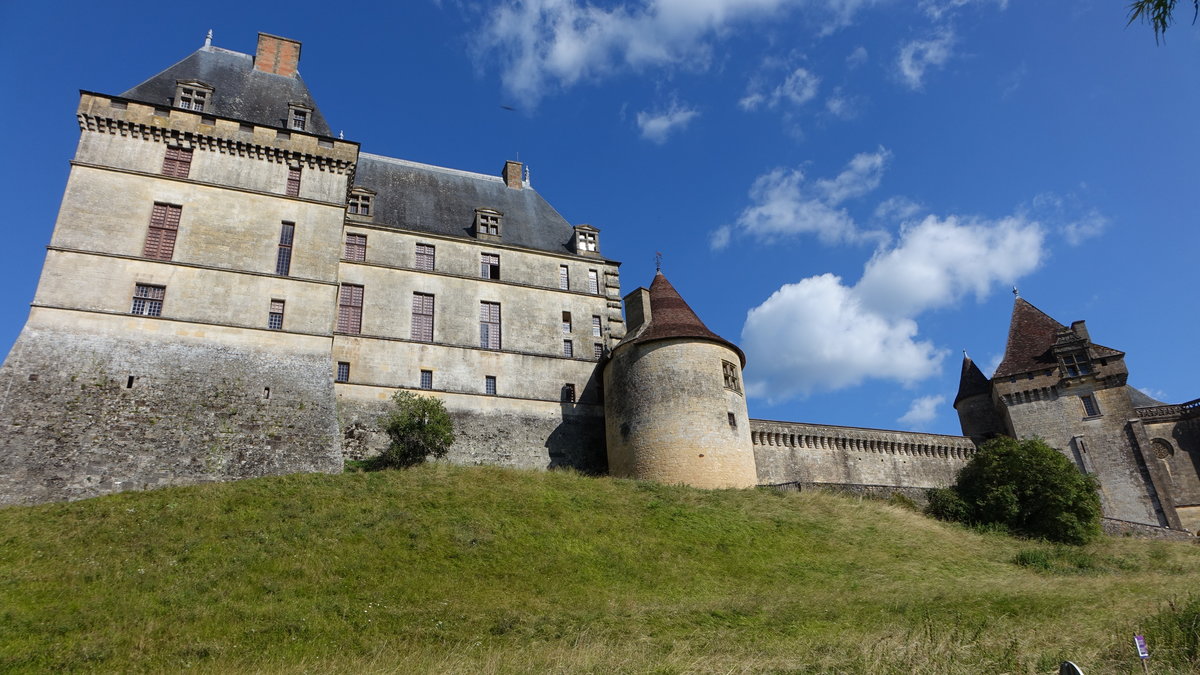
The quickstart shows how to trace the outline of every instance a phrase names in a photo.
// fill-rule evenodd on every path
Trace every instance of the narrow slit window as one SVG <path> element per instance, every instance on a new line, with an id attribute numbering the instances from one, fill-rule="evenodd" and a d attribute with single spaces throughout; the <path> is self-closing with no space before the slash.
<path id="1" fill-rule="evenodd" d="M 284 221 L 281 225 L 281 230 L 277 254 L 276 267 L 276 274 L 282 276 L 287 276 L 290 272 L 290 265 L 291 261 L 295 227 L 294 223 Z"/>
<path id="2" fill-rule="evenodd" d="M 174 247 L 177 237 L 181 216 L 182 206 L 157 202 L 153 204 L 149 228 L 143 250 L 144 257 L 162 260 L 172 260 Z"/>

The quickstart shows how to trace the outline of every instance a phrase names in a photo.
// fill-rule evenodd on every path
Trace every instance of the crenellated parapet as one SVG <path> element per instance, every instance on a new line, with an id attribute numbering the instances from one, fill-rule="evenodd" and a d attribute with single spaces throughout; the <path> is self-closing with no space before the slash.
<path id="1" fill-rule="evenodd" d="M 1148 423 L 1170 422 L 1188 419 L 1200 418 L 1200 398 L 1180 404 L 1166 405 L 1136 408 L 1135 411 L 1139 418 Z"/>
<path id="2" fill-rule="evenodd" d="M 975 453 L 975 446 L 968 437 L 873 429 L 762 420 L 751 420 L 751 438 L 754 446 L 825 450 L 841 450 L 921 457 L 955 459 L 968 459 Z"/>

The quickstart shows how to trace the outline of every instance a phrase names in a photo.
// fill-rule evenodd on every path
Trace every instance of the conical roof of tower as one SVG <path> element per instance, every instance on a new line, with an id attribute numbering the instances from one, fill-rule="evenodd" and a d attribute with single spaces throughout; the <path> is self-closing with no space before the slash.
<path id="1" fill-rule="evenodd" d="M 738 354 L 742 368 L 746 363 L 745 355 L 738 346 L 714 333 L 705 325 L 660 270 L 656 275 L 649 289 L 651 316 L 649 323 L 642 326 L 633 334 L 625 338 L 618 346 L 659 340 L 679 338 L 694 338 L 716 342 L 729 347 Z"/>
<path id="2" fill-rule="evenodd" d="M 1003 359 L 992 378 L 1009 376 L 1056 367 L 1057 362 L 1052 349 L 1056 342 L 1058 333 L 1069 329 L 1025 300 L 1019 297 L 1015 300 Z M 1122 357 L 1122 352 L 1091 342 L 1092 355 L 1096 357 Z"/>
<path id="3" fill-rule="evenodd" d="M 975 364 L 971 358 L 964 353 L 959 388 L 954 403 L 955 407 L 960 400 L 981 394 L 990 394 L 990 382 Z"/>

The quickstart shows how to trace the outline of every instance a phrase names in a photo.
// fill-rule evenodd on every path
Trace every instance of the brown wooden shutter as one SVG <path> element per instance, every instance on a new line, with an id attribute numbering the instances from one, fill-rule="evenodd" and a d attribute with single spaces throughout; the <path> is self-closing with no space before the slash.
<path id="1" fill-rule="evenodd" d="M 337 324 L 337 331 L 347 333 L 361 333 L 362 310 L 364 291 L 363 285 L 342 284 L 339 299 L 339 308 Z"/>
<path id="2" fill-rule="evenodd" d="M 182 206 L 160 203 L 154 203 L 149 228 L 145 244 L 143 254 L 146 257 L 164 260 L 171 260 L 173 256 L 173 250 L 181 216 Z"/>
<path id="3" fill-rule="evenodd" d="M 291 196 L 299 196 L 300 191 L 301 169 L 297 167 L 289 168 L 286 189 L 286 195 Z"/>
<path id="4" fill-rule="evenodd" d="M 413 293 L 411 339 L 419 341 L 432 342 L 433 338 L 434 296 L 429 294 Z"/>

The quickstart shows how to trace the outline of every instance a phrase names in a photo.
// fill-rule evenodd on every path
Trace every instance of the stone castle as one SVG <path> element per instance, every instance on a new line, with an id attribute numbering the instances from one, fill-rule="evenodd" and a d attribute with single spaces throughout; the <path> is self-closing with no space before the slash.
<path id="1" fill-rule="evenodd" d="M 1004 361 L 990 381 L 967 358 L 957 400 L 964 437 L 750 419 L 742 385 L 743 352 L 709 330 L 660 271 L 649 286 L 620 297 L 619 263 L 603 256 L 599 228 L 568 222 L 534 190 L 521 163 L 508 161 L 494 177 L 362 152 L 360 144 L 334 136 L 299 74 L 300 42 L 261 33 L 254 56 L 206 45 L 121 95 L 82 92 L 77 114 L 81 135 L 29 318 L 0 372 L 0 505 L 83 498 L 117 491 L 306 471 L 340 472 L 345 459 L 370 455 L 385 442 L 374 423 L 397 389 L 439 396 L 456 421 L 453 462 L 541 468 L 563 467 L 707 487 L 826 486 L 863 492 L 912 491 L 950 484 L 980 442 L 996 434 L 1043 437 L 1100 479 L 1106 516 L 1149 528 L 1200 527 L 1200 401 L 1166 407 L 1127 386 L 1122 352 L 1092 344 L 1082 321 L 1066 328 L 1018 298 Z"/>

